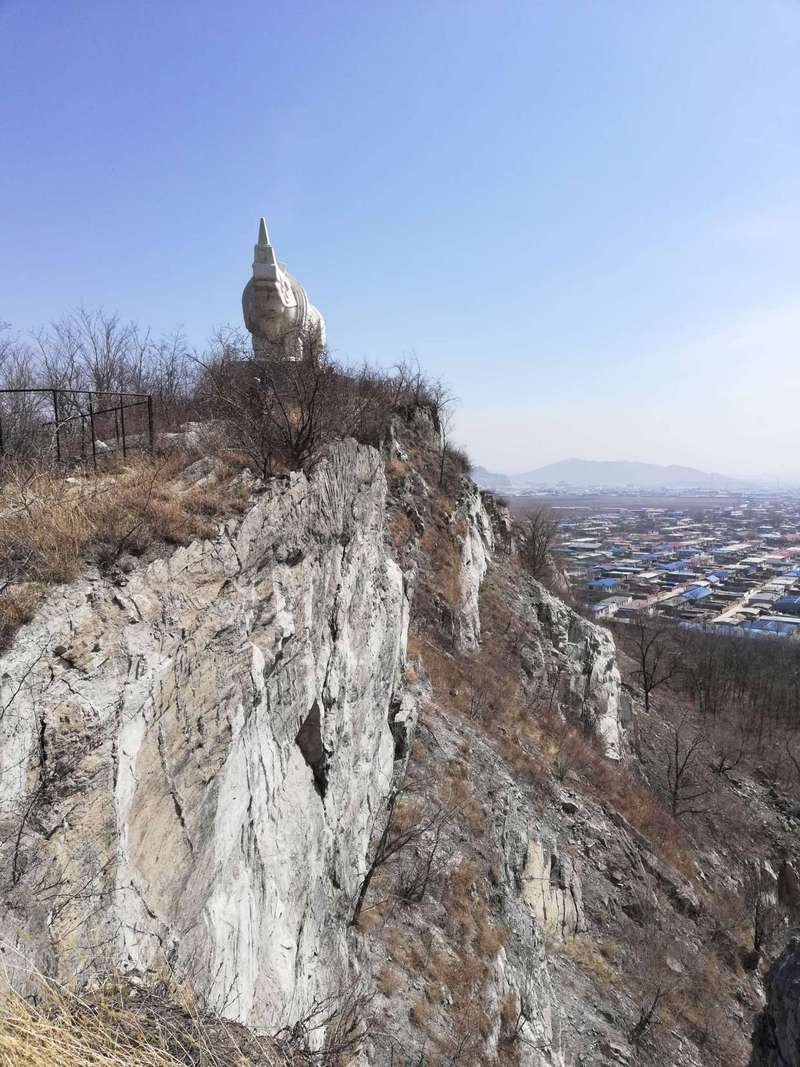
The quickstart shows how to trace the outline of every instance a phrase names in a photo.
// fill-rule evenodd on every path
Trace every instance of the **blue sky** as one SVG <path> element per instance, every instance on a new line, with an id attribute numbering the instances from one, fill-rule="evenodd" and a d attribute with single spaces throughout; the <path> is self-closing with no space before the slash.
<path id="1" fill-rule="evenodd" d="M 248 274 L 259 214 L 267 214 L 274 245 L 326 315 L 331 345 L 340 357 L 389 363 L 413 351 L 431 373 L 445 377 L 461 399 L 455 431 L 479 463 L 517 472 L 571 455 L 684 463 L 731 473 L 800 477 L 800 7 L 798 0 L 607 0 L 603 2 L 273 2 L 262 0 L 0 0 L 0 316 L 23 332 L 85 301 L 166 330 L 182 325 L 198 345 L 216 325 L 241 322 L 240 293 Z"/>

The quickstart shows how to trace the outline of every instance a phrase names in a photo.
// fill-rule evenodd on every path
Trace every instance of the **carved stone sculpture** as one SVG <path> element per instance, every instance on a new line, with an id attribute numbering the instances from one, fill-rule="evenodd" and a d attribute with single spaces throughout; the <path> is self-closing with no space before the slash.
<path id="1" fill-rule="evenodd" d="M 242 300 L 245 325 L 252 336 L 253 350 L 256 355 L 273 359 L 289 359 L 316 358 L 325 344 L 325 323 L 322 314 L 310 301 L 304 288 L 287 270 L 285 264 L 278 262 L 269 238 L 265 219 L 262 217 L 259 224 L 258 239 L 254 249 L 253 273 L 244 290 Z"/>

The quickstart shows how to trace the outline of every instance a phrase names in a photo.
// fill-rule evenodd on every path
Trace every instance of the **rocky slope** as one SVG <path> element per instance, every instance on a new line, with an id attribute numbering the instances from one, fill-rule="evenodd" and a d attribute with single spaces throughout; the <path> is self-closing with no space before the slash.
<path id="1" fill-rule="evenodd" d="M 737 892 L 735 857 L 698 850 L 654 797 L 658 724 L 640 722 L 640 754 L 632 753 L 628 726 L 637 712 L 636 697 L 622 685 L 614 639 L 519 570 L 507 510 L 475 487 L 454 462 L 442 469 L 438 438 L 423 412 L 394 424 L 385 454 L 347 440 L 334 446 L 315 471 L 257 485 L 244 518 L 221 523 L 219 535 L 148 563 L 131 561 L 111 575 L 89 568 L 81 581 L 55 589 L 0 662 L 0 803 L 4 880 L 0 923 L 6 959 L 21 986 L 30 963 L 53 975 L 89 977 L 99 969 L 171 970 L 226 1016 L 266 1030 L 307 1021 L 322 1006 L 359 1007 L 364 1039 L 358 1063 L 376 1065 L 743 1064 L 759 982 L 740 971 L 737 943 L 715 902 L 716 880 Z M 373 875 L 359 915 L 354 910 L 368 869 Z"/>
<path id="2" fill-rule="evenodd" d="M 65 977 L 96 965 L 145 969 L 163 958 L 225 1014 L 262 1027 L 306 1015 L 312 1005 L 348 983 L 348 918 L 364 868 L 368 845 L 403 760 L 415 708 L 402 683 L 409 605 L 400 571 L 384 541 L 385 484 L 381 459 L 375 451 L 344 441 L 309 478 L 300 473 L 268 485 L 241 523 L 229 523 L 215 541 L 198 542 L 113 581 L 90 572 L 81 582 L 55 590 L 0 664 L 3 709 L 0 778 L 5 880 L 1 923 L 6 955 Z"/>

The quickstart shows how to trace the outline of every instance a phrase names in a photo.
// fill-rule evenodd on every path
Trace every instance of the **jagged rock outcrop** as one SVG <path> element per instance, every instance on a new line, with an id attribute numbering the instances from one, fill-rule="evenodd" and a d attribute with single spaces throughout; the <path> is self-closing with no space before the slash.
<path id="1" fill-rule="evenodd" d="M 480 589 L 495 547 L 495 541 L 492 520 L 486 508 L 480 491 L 471 483 L 467 483 L 456 513 L 456 518 L 464 524 L 466 530 L 459 538 L 460 546 L 459 573 L 460 603 L 456 621 L 456 641 L 459 648 L 467 650 L 476 648 L 480 642 L 481 628 L 479 605 Z"/>
<path id="2" fill-rule="evenodd" d="M 527 640 L 520 653 L 532 696 L 555 702 L 565 711 L 590 726 L 604 742 L 606 755 L 612 759 L 619 759 L 623 752 L 624 697 L 613 638 L 607 630 L 581 617 L 537 582 L 530 580 L 519 588 L 516 611 L 528 624 Z"/>
<path id="3" fill-rule="evenodd" d="M 6 879 L 0 924 L 8 962 L 17 954 L 51 974 L 78 974 L 97 966 L 145 968 L 163 957 L 227 1015 L 265 1027 L 302 1017 L 314 1000 L 341 988 L 346 981 L 348 917 L 364 870 L 368 846 L 405 753 L 414 713 L 401 684 L 409 609 L 401 572 L 387 551 L 384 535 L 385 481 L 379 453 L 350 441 L 336 445 L 310 478 L 298 473 L 269 484 L 242 522 L 230 522 L 215 541 L 197 542 L 113 582 L 97 574 L 55 591 L 0 664 L 0 810 Z"/>
<path id="4" fill-rule="evenodd" d="M 575 861 L 568 853 L 560 853 L 557 846 L 548 844 L 539 839 L 528 841 L 524 865 L 520 876 L 521 894 L 533 912 L 540 928 L 561 937 L 573 936 L 585 929 L 581 886 Z"/>
<path id="5" fill-rule="evenodd" d="M 800 1063 L 800 937 L 792 937 L 784 951 L 770 969 L 767 979 L 767 1003 L 756 1023 L 753 1038 L 753 1053 L 750 1067 L 798 1067 Z"/>

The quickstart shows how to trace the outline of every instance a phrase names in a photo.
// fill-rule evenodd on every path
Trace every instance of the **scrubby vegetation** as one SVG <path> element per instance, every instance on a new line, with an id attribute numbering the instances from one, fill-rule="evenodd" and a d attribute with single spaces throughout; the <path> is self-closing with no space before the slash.
<path id="1" fill-rule="evenodd" d="M 356 367 L 340 365 L 326 349 L 312 359 L 286 360 L 286 345 L 278 338 L 271 349 L 254 356 L 249 337 L 236 330 L 220 330 L 202 351 L 192 350 L 182 333 L 155 340 L 149 331 L 113 315 L 81 309 L 35 334 L 33 342 L 18 338 L 0 323 L 0 389 L 29 390 L 43 387 L 57 393 L 58 411 L 53 412 L 51 396 L 7 395 L 0 400 L 5 458 L 55 462 L 55 424 L 65 433 L 80 421 L 81 402 L 75 392 L 88 390 L 113 398 L 125 393 L 148 394 L 153 398 L 157 434 L 177 433 L 191 419 L 205 423 L 204 448 L 221 447 L 244 455 L 262 478 L 291 469 L 311 469 L 331 440 L 348 436 L 377 446 L 387 431 L 391 414 L 427 409 L 442 439 L 442 473 L 449 457 L 465 466 L 468 460 L 445 441 L 446 411 L 452 399 L 443 384 L 424 375 L 418 366 L 406 361 L 388 372 L 365 364 Z M 81 458 L 92 452 L 83 445 Z"/>
<path id="2" fill-rule="evenodd" d="M 5 1067 L 308 1067 L 312 1064 L 344 1067 L 358 1050 L 364 1032 L 361 1022 L 356 1022 L 352 1005 L 319 1005 L 307 1019 L 272 1036 L 259 1035 L 208 1010 L 195 1001 L 191 991 L 165 970 L 163 975 L 133 976 L 114 975 L 79 992 L 39 975 L 28 975 L 31 992 L 25 997 L 6 984 L 0 990 L 0 1063 Z M 309 1043 L 315 1030 L 322 1040 Z M 362 1007 L 362 999 L 355 997 L 356 1007 Z"/>
<path id="3" fill-rule="evenodd" d="M 3 449 L 0 458 L 0 644 L 7 644 L 17 627 L 29 619 L 47 583 L 73 580 L 87 562 L 113 568 L 122 559 L 214 536 L 219 518 L 244 510 L 258 476 L 263 480 L 298 469 L 311 473 L 331 442 L 349 436 L 378 447 L 388 435 L 393 415 L 424 412 L 437 433 L 443 429 L 450 398 L 444 386 L 408 362 L 386 372 L 369 366 L 344 367 L 323 350 L 315 359 L 287 363 L 277 341 L 275 352 L 253 356 L 249 339 L 237 331 L 220 331 L 202 352 L 193 351 L 180 333 L 156 341 L 147 330 L 108 314 L 81 309 L 24 341 L 0 324 L 0 388 L 27 390 L 46 386 L 49 392 L 0 395 Z M 126 391 L 153 395 L 154 440 L 132 432 L 128 455 L 85 437 L 93 424 L 86 417 L 87 398 L 75 390 L 92 390 L 115 398 Z M 461 470 L 469 463 L 441 437 L 437 463 L 438 479 L 443 485 L 454 466 Z M 55 426 L 51 389 L 57 391 L 58 422 Z M 63 444 L 77 435 L 80 443 L 70 452 Z"/>
<path id="4" fill-rule="evenodd" d="M 366 873 L 347 919 L 375 951 L 375 995 L 404 1006 L 414 1043 L 376 1026 L 372 1037 L 395 1065 L 479 1064 L 490 1039 L 500 1063 L 517 1064 L 523 1047 L 547 1050 L 546 1028 L 534 1012 L 537 962 L 546 952 L 572 996 L 600 998 L 640 1063 L 662 1063 L 659 1041 L 674 1051 L 689 1040 L 706 1064 L 741 1063 L 749 1016 L 758 1004 L 755 979 L 800 911 L 795 839 L 800 817 L 800 653 L 793 643 L 769 639 L 747 641 L 667 627 L 647 618 L 614 629 L 630 710 L 626 759 L 610 760 L 587 706 L 564 689 L 564 645 L 583 621 L 573 615 L 547 663 L 539 660 L 541 584 L 555 582 L 550 553 L 558 527 L 545 509 L 515 527 L 496 510 L 498 550 L 480 591 L 481 642 L 464 641 L 464 549 L 471 536 L 469 460 L 446 440 L 448 391 L 408 364 L 389 372 L 341 366 L 327 354 L 299 364 L 254 357 L 240 335 L 220 334 L 204 353 L 192 353 L 179 337 L 160 342 L 114 318 L 81 313 L 37 336 L 35 348 L 6 341 L 0 359 L 6 382 L 57 381 L 62 388 L 142 389 L 156 397 L 158 440 L 153 452 L 105 459 L 99 470 L 58 461 L 45 437 L 31 431 L 33 410 L 18 410 L 17 440 L 46 442 L 4 461 L 0 486 L 0 649 L 33 614 L 49 583 L 70 581 L 88 564 L 116 575 L 131 559 L 216 534 L 219 518 L 240 513 L 267 481 L 301 469 L 311 476 L 332 441 L 346 435 L 383 449 L 389 492 L 387 536 L 415 591 L 406 680 L 430 694 L 403 785 L 375 817 Z M 118 1063 L 215 1065 L 307 1062 L 289 1032 L 279 1042 L 229 1053 L 224 1041 L 244 1036 L 204 1017 L 198 1031 L 182 1008 L 151 1017 L 152 1000 L 116 991 L 88 1001 L 61 995 L 32 1004 L 8 993 L 0 1049 L 9 1062 L 47 1062 L 48 1042 L 61 1041 L 66 1066 L 80 1061 L 88 1033 L 97 1067 Z M 527 843 L 545 830 L 561 842 L 549 857 L 549 890 L 570 894 L 569 873 L 580 854 L 584 899 L 571 917 L 524 934 L 507 900 L 519 898 Z M 520 854 L 503 836 L 517 809 L 527 813 Z M 495 996 L 507 959 L 514 959 L 525 980 Z M 212 1060 L 198 1044 L 219 1031 Z M 353 1041 L 351 1017 L 336 1040 Z M 180 1048 L 173 1041 L 172 1023 L 183 1027 Z M 124 1051 L 105 1051 L 108 1032 Z"/>

